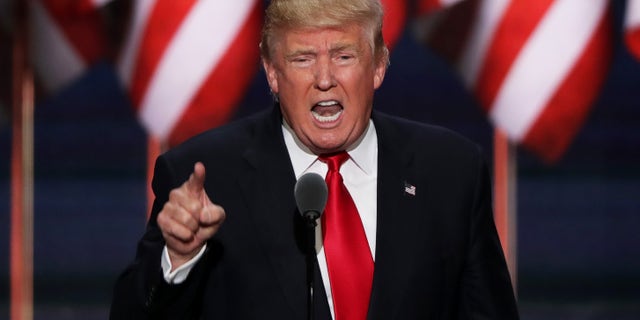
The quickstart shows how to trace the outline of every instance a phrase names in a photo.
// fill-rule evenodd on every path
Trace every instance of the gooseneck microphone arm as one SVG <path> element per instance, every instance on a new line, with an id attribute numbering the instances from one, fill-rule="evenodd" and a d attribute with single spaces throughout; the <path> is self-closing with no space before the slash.
<path id="1" fill-rule="evenodd" d="M 313 173 L 306 173 L 299 178 L 294 189 L 294 194 L 298 209 L 305 222 L 307 239 L 306 254 L 306 272 L 308 288 L 307 301 L 307 319 L 314 320 L 314 285 L 316 258 L 315 241 L 315 228 L 317 225 L 317 220 L 324 210 L 328 195 L 328 189 L 325 181 L 319 174 Z"/>

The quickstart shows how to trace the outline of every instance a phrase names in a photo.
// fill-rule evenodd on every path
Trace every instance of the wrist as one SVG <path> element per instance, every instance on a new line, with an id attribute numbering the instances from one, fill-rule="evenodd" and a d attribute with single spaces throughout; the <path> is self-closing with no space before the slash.
<path id="1" fill-rule="evenodd" d="M 193 259 L 202 250 L 202 245 L 191 252 L 187 254 L 180 254 L 171 249 L 167 247 L 167 252 L 169 257 L 171 268 L 170 272 L 172 272 L 179 268 Z"/>

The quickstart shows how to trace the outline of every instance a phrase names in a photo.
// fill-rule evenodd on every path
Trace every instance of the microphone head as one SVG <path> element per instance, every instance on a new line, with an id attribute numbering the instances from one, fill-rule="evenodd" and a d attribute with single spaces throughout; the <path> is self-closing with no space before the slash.
<path id="1" fill-rule="evenodd" d="M 316 173 L 306 173 L 300 177 L 296 183 L 294 190 L 294 195 L 299 211 L 304 218 L 312 221 L 317 219 L 321 215 L 325 208 L 328 196 L 328 189 L 325 181 L 323 177 Z"/>

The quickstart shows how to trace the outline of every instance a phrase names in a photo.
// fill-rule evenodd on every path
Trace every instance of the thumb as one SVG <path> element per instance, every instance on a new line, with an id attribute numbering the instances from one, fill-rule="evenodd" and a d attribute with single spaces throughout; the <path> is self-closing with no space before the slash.
<path id="1" fill-rule="evenodd" d="M 201 162 L 197 162 L 194 166 L 193 172 L 190 176 L 186 183 L 185 183 L 188 190 L 193 193 L 198 195 L 202 192 L 204 188 L 205 176 L 206 172 L 205 167 Z"/>

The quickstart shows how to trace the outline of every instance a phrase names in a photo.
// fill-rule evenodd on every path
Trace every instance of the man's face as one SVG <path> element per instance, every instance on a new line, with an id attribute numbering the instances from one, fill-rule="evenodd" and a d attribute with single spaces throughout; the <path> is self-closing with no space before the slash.
<path id="1" fill-rule="evenodd" d="M 374 61 L 369 36 L 357 23 L 344 28 L 302 29 L 283 31 L 274 42 L 270 61 L 263 61 L 271 91 L 278 95 L 284 119 L 294 131 L 297 137 L 315 154 L 329 153 L 343 150 L 357 140 L 363 133 L 367 127 L 371 112 L 374 92 L 382 83 L 386 69 L 385 61 Z"/>

